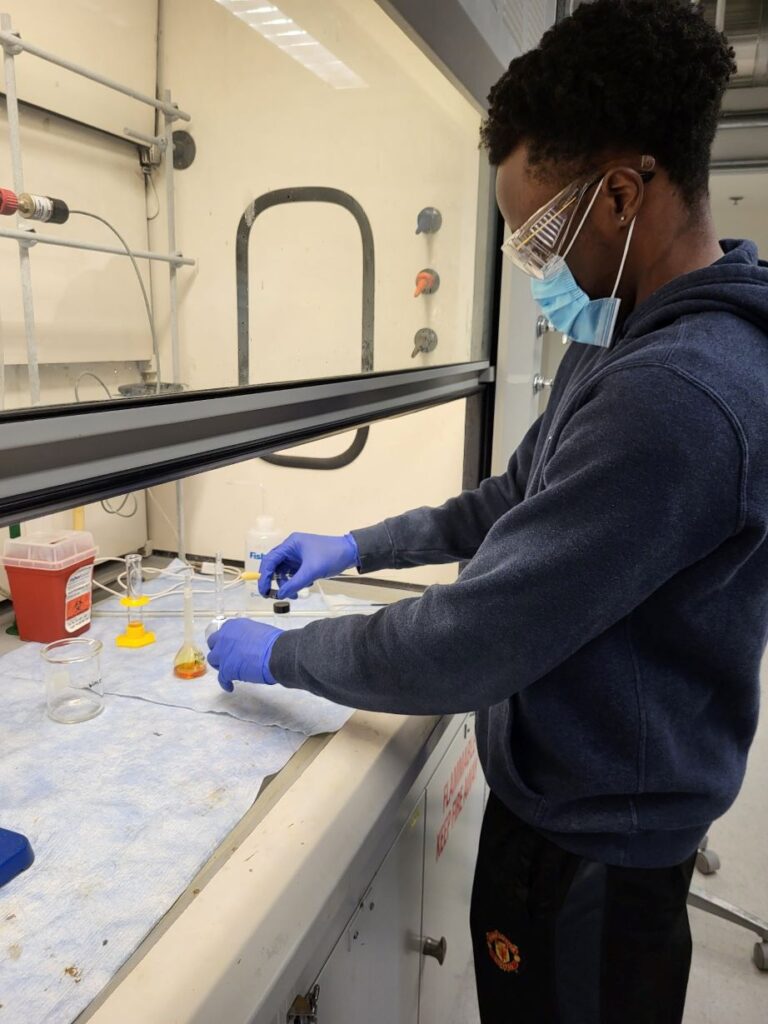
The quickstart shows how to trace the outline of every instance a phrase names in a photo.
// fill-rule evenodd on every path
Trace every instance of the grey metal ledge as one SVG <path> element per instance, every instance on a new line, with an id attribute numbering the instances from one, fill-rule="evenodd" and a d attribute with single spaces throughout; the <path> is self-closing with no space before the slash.
<path id="1" fill-rule="evenodd" d="M 169 396 L 21 410 L 0 414 L 0 526 L 169 481 L 241 461 L 372 422 L 478 394 L 493 380 L 493 372 L 486 360 L 470 363 L 290 384 L 195 392 Z"/>

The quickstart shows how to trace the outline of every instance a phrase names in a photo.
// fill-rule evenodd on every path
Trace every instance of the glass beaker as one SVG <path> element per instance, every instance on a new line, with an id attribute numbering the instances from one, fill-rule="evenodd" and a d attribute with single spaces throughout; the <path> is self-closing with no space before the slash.
<path id="1" fill-rule="evenodd" d="M 45 646 L 41 652 L 44 663 L 44 674 L 48 715 L 55 721 L 68 724 L 83 722 L 95 717 L 103 710 L 104 700 L 100 661 L 102 643 L 96 639 L 75 638 L 58 640 Z"/>

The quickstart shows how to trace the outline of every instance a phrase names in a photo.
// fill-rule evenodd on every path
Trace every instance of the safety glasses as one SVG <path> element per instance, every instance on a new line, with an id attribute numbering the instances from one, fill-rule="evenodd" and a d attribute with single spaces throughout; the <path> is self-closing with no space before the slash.
<path id="1" fill-rule="evenodd" d="M 528 275 L 543 280 L 557 268 L 561 249 L 569 226 L 588 190 L 602 179 L 607 171 L 601 171 L 593 176 L 573 182 L 560 191 L 556 196 L 541 207 L 504 241 L 500 249 L 520 269 Z M 640 175 L 645 182 L 650 181 L 654 174 L 655 158 L 644 155 L 641 159 Z"/>

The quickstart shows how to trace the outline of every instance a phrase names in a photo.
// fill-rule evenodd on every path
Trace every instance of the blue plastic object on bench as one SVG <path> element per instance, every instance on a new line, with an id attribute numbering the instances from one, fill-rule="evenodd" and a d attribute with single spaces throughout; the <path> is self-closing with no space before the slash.
<path id="1" fill-rule="evenodd" d="M 27 838 L 22 834 L 0 828 L 0 887 L 28 868 L 34 862 L 34 854 Z"/>

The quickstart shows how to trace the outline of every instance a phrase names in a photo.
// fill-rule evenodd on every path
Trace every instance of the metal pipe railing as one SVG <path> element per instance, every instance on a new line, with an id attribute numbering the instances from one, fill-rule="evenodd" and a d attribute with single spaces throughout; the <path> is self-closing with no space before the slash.
<path id="1" fill-rule="evenodd" d="M 124 248 L 94 243 L 74 241 L 51 235 L 42 235 L 30 230 L 19 230 L 0 228 L 0 237 L 6 237 L 24 243 L 22 247 L 25 251 L 30 246 L 38 243 L 74 249 L 126 256 L 127 252 Z M 178 254 L 156 253 L 144 250 L 131 250 L 132 255 L 136 258 L 168 263 L 174 266 L 194 266 L 196 261 Z"/>
<path id="2" fill-rule="evenodd" d="M 741 114 L 729 114 L 721 117 L 718 122 L 717 127 L 718 131 L 724 129 L 743 129 L 764 128 L 768 127 L 768 116 L 762 113 L 745 113 Z"/>
<path id="3" fill-rule="evenodd" d="M 23 318 L 24 318 L 30 398 L 31 405 L 38 405 L 40 401 L 40 379 L 36 337 L 31 270 L 28 246 L 19 244 L 19 255 Z M 3 55 L 3 65 L 13 185 L 17 195 L 24 191 L 19 112 L 13 51 L 4 46 Z M 7 34 L 11 26 L 10 14 L 2 13 L 0 17 L 0 35 Z M 15 216 L 16 224 L 21 224 L 18 211 Z M 17 231 L 18 235 L 24 236 L 25 232 Z"/>
<path id="4" fill-rule="evenodd" d="M 169 118 L 191 121 L 191 115 L 166 102 L 144 94 L 132 88 L 59 56 L 53 54 L 25 40 L 4 25 L 0 34 L 0 43 L 6 51 L 15 54 L 23 51 L 78 75 L 98 83 L 132 98 L 142 103 L 153 107 Z"/>
<path id="5" fill-rule="evenodd" d="M 735 158 L 733 159 L 717 159 L 710 162 L 710 172 L 735 171 L 755 171 L 768 169 L 768 158 Z"/>

